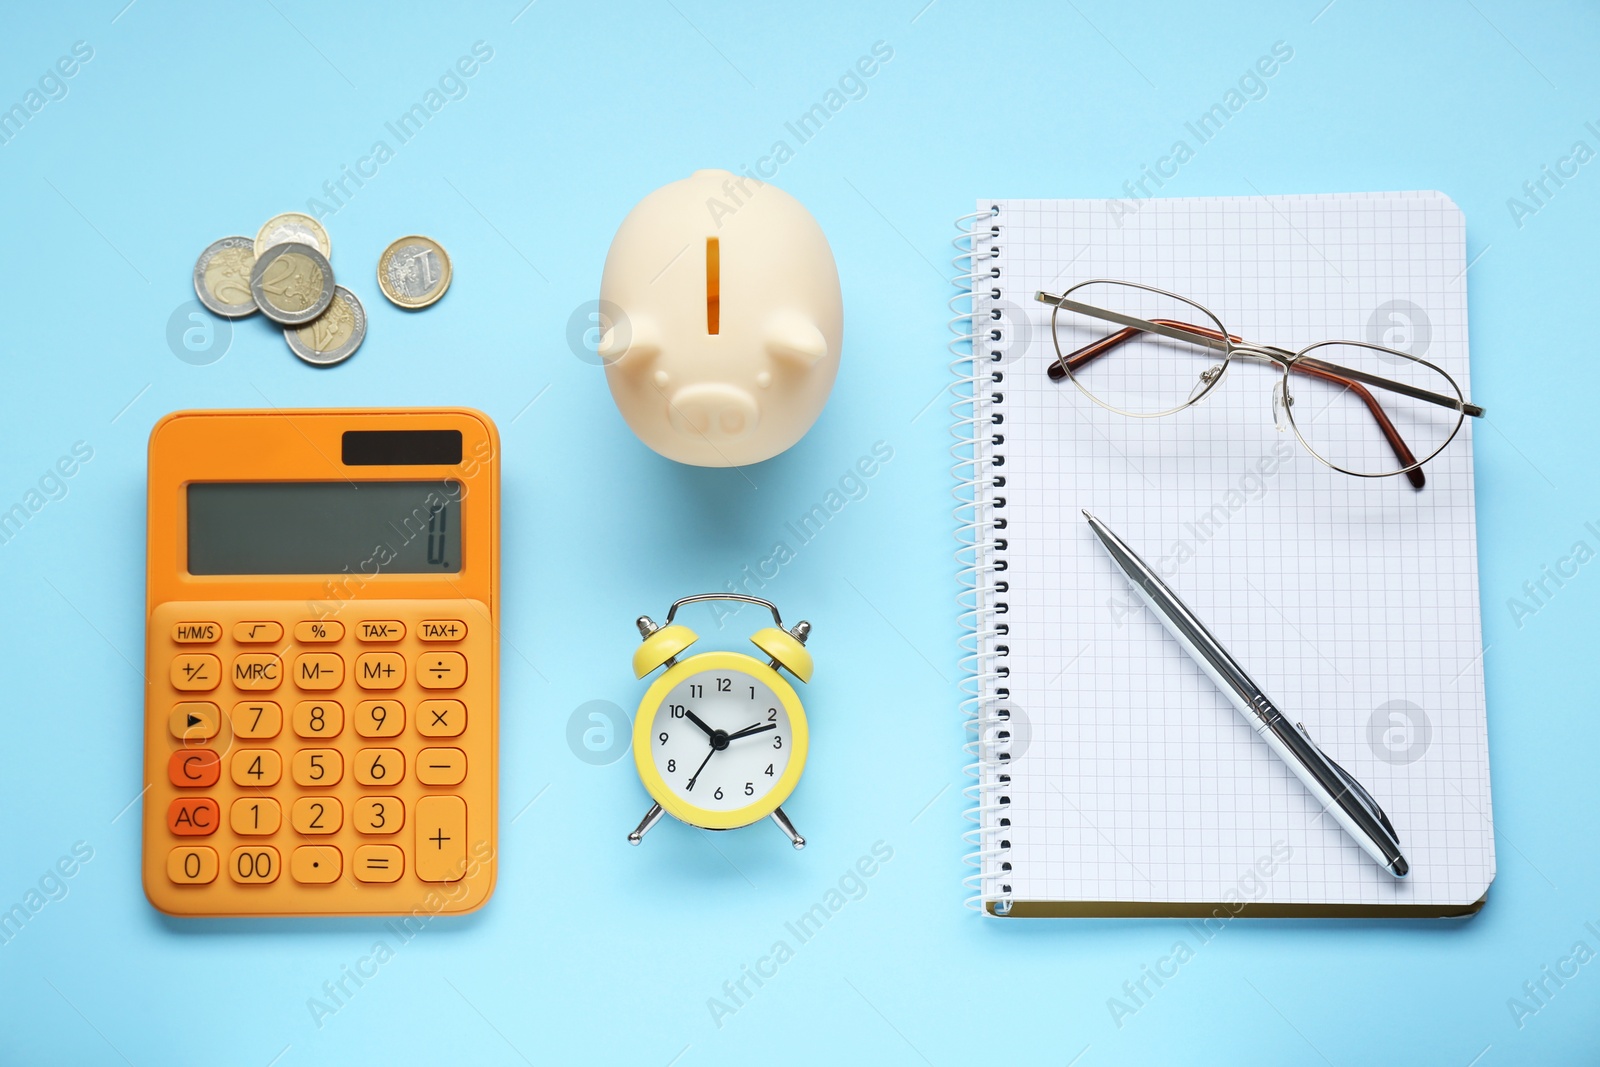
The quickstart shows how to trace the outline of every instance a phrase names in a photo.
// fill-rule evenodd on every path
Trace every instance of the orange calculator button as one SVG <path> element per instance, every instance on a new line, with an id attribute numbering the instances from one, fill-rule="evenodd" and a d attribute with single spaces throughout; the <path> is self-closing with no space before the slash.
<path id="1" fill-rule="evenodd" d="M 340 750 L 330 748 L 301 749 L 293 755 L 291 775 L 297 785 L 315 788 L 327 787 L 338 783 L 343 777 L 343 758 Z"/>
<path id="2" fill-rule="evenodd" d="M 230 826 L 234 833 L 245 836 L 271 835 L 277 832 L 281 824 L 281 808 L 276 800 L 265 797 L 242 797 L 235 800 L 230 811 Z"/>
<path id="3" fill-rule="evenodd" d="M 360 749 L 354 756 L 354 776 L 361 785 L 374 785 L 389 786 L 404 780 L 405 757 L 398 749 L 386 748 Z"/>
<path id="4" fill-rule="evenodd" d="M 231 777 L 235 784 L 247 787 L 263 787 L 275 785 L 281 779 L 282 759 L 277 750 L 264 748 L 241 748 L 234 751 L 231 762 Z"/>
<path id="5" fill-rule="evenodd" d="M 317 796 L 298 798 L 293 806 L 291 813 L 291 824 L 298 833 L 308 835 L 319 835 L 336 833 L 341 827 L 343 814 L 342 803 L 336 797 Z"/>
<path id="6" fill-rule="evenodd" d="M 389 796 L 360 797 L 354 804 L 352 815 L 354 829 L 360 834 L 378 836 L 396 833 L 403 828 L 405 819 L 404 806 L 400 798 Z"/>
<path id="7" fill-rule="evenodd" d="M 247 845 L 235 848 L 229 859 L 229 873 L 235 882 L 243 884 L 268 884 L 276 881 L 280 873 L 281 861 L 277 849 L 263 845 Z"/>
<path id="8" fill-rule="evenodd" d="M 221 677 L 220 659 L 216 656 L 208 654 L 184 653 L 174 657 L 170 671 L 170 680 L 173 688 L 183 691 L 208 691 L 217 688 Z"/>
<path id="9" fill-rule="evenodd" d="M 420 734 L 429 737 L 457 737 L 464 731 L 466 724 L 466 707 L 461 701 L 450 699 L 431 699 L 420 702 L 417 711 L 417 729 Z"/>
<path id="10" fill-rule="evenodd" d="M 173 737 L 185 742 L 208 740 L 216 736 L 220 727 L 220 711 L 215 703 L 195 701 L 178 702 L 169 714 L 169 732 Z"/>
<path id="11" fill-rule="evenodd" d="M 167 862 L 167 875 L 174 884 L 189 885 L 207 884 L 215 880 L 218 870 L 218 856 L 214 849 L 204 846 L 180 846 L 170 850 Z"/>
<path id="12" fill-rule="evenodd" d="M 418 624 L 417 637 L 424 642 L 439 642 L 448 643 L 464 640 L 467 635 L 467 627 L 463 621 L 456 619 L 432 619 L 422 621 Z"/>
<path id="13" fill-rule="evenodd" d="M 399 700 L 366 700 L 358 704 L 354 719 L 355 732 L 362 737 L 381 738 L 397 736 L 403 732 L 405 723 L 405 707 Z"/>
<path id="14" fill-rule="evenodd" d="M 415 771 L 417 779 L 424 785 L 435 786 L 457 785 L 465 779 L 467 771 L 466 753 L 457 748 L 423 748 L 418 752 Z"/>
<path id="15" fill-rule="evenodd" d="M 344 635 L 344 626 L 340 622 L 328 620 L 306 620 L 296 624 L 293 632 L 295 641 L 306 644 L 338 642 Z"/>
<path id="16" fill-rule="evenodd" d="M 337 689 L 343 683 L 344 665 L 341 657 L 333 653 L 304 653 L 296 656 L 293 679 L 298 688 L 305 690 L 320 691 Z"/>
<path id="17" fill-rule="evenodd" d="M 274 701 L 247 701 L 235 704 L 230 713 L 230 720 L 234 736 L 244 739 L 263 739 L 275 737 L 281 732 L 282 718 L 281 706 Z"/>
<path id="18" fill-rule="evenodd" d="M 188 621 L 175 623 L 172 630 L 172 639 L 175 643 L 186 644 L 209 644 L 218 641 L 221 636 L 221 628 L 217 623 Z"/>
<path id="19" fill-rule="evenodd" d="M 342 855 L 337 847 L 329 845 L 308 845 L 296 847 L 291 858 L 291 874 L 295 881 L 310 884 L 325 884 L 334 882 L 340 877 L 342 866 Z"/>
<path id="20" fill-rule="evenodd" d="M 275 621 L 243 621 L 235 624 L 232 631 L 233 640 L 238 643 L 275 643 L 281 640 L 283 635 L 283 625 Z"/>
<path id="21" fill-rule="evenodd" d="M 339 702 L 331 700 L 317 701 L 301 701 L 295 707 L 293 720 L 295 733 L 302 738 L 333 738 L 343 730 L 343 708 Z"/>
<path id="22" fill-rule="evenodd" d="M 357 682 L 363 689 L 390 690 L 400 687 L 405 682 L 405 661 L 403 656 L 394 652 L 363 653 L 357 660 Z"/>
<path id="23" fill-rule="evenodd" d="M 399 641 L 405 636 L 405 627 L 403 623 L 393 620 L 360 621 L 357 625 L 357 639 L 364 642 L 383 643 Z"/>
<path id="24" fill-rule="evenodd" d="M 220 809 L 217 802 L 210 798 L 180 797 L 172 801 L 168 811 L 168 824 L 170 832 L 179 836 L 209 836 L 217 830 L 220 822 Z"/>
<path id="25" fill-rule="evenodd" d="M 465 657 L 459 652 L 442 651 L 438 652 L 425 652 L 418 657 L 417 666 L 418 684 L 425 689 L 448 690 L 459 688 L 466 683 L 467 665 Z"/>
<path id="26" fill-rule="evenodd" d="M 270 653 L 241 653 L 234 658 L 232 668 L 232 680 L 235 688 L 248 691 L 268 691 L 277 689 L 282 681 L 282 662 L 277 655 Z"/>
<path id="27" fill-rule="evenodd" d="M 463 798 L 452 796 L 426 796 L 417 801 L 415 814 L 416 834 L 416 868 L 418 879 L 433 882 L 451 882 L 460 880 L 464 876 L 467 865 L 467 808 Z"/>
<path id="28" fill-rule="evenodd" d="M 357 846 L 354 854 L 353 873 L 358 880 L 365 882 L 387 883 L 397 881 L 404 872 L 404 854 L 398 846 L 386 844 Z"/>
<path id="29" fill-rule="evenodd" d="M 172 753 L 168 765 L 168 775 L 172 784 L 181 788 L 209 787 L 217 782 L 220 776 L 221 756 L 213 749 L 181 749 Z"/>

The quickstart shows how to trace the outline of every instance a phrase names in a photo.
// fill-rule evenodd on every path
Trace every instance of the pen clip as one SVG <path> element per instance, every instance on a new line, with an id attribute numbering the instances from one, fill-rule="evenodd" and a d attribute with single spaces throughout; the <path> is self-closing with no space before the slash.
<path id="1" fill-rule="evenodd" d="M 1296 727 L 1340 780 L 1356 801 L 1372 815 L 1384 829 L 1397 847 L 1399 842 L 1398 834 L 1382 808 L 1366 789 L 1323 750 L 1311 736 L 1302 723 L 1296 722 Z"/>

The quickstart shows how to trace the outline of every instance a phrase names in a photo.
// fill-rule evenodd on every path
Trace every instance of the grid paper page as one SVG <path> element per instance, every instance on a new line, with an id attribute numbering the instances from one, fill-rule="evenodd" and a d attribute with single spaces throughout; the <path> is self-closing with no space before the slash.
<path id="1" fill-rule="evenodd" d="M 1131 419 L 1098 407 L 1069 381 L 1051 382 L 1050 310 L 1032 298 L 1092 278 L 1124 279 L 1167 289 L 1211 308 L 1231 334 L 1292 350 L 1331 338 L 1405 345 L 1446 369 L 1469 398 L 1464 217 L 1442 193 L 1368 195 L 1123 201 L 979 201 L 980 211 L 998 203 L 998 289 L 980 286 L 974 313 L 986 325 L 997 305 L 1011 332 L 1003 359 L 1007 541 L 1009 705 L 1022 724 L 1011 760 L 1009 882 L 1014 901 L 1466 905 L 1482 897 L 1494 875 L 1470 422 L 1428 467 L 1422 491 L 1402 477 L 1363 479 L 1328 470 L 1273 421 L 1274 369 L 1240 362 L 1201 404 L 1163 419 Z M 1403 881 L 1386 875 L 1326 813 L 1133 594 L 1080 515 L 1087 507 L 1153 566 L 1281 708 L 1375 796 L 1395 825 L 1413 873 Z"/>

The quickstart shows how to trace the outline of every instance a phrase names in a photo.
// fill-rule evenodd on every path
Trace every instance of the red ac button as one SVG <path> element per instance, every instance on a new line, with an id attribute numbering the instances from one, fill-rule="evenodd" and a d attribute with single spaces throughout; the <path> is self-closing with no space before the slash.
<path id="1" fill-rule="evenodd" d="M 169 805 L 168 820 L 169 830 L 177 836 L 208 836 L 215 832 L 219 826 L 220 810 L 216 800 L 209 798 L 177 798 Z"/>

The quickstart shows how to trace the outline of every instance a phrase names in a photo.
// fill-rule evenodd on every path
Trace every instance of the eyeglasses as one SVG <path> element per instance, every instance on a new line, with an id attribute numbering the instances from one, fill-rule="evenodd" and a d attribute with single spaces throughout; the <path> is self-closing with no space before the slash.
<path id="1" fill-rule="evenodd" d="M 1482 417 L 1485 409 L 1467 402 L 1455 380 L 1438 366 L 1402 351 L 1360 341 L 1321 341 L 1296 351 L 1246 342 L 1226 330 L 1213 312 L 1187 299 L 1153 287 L 1125 281 L 1091 280 L 1069 288 L 1061 297 L 1038 292 L 1034 299 L 1052 306 L 1051 325 L 1057 357 L 1047 370 L 1053 381 L 1068 377 L 1093 402 L 1120 414 L 1141 419 L 1170 415 L 1192 406 L 1216 389 L 1234 360 L 1267 363 L 1281 372 L 1272 397 L 1273 418 L 1281 432 L 1287 424 L 1315 458 L 1335 470 L 1361 477 L 1385 477 L 1403 473 L 1418 490 L 1426 483 L 1421 467 L 1449 445 L 1467 416 Z M 1105 322 L 1122 328 L 1106 334 Z"/>

